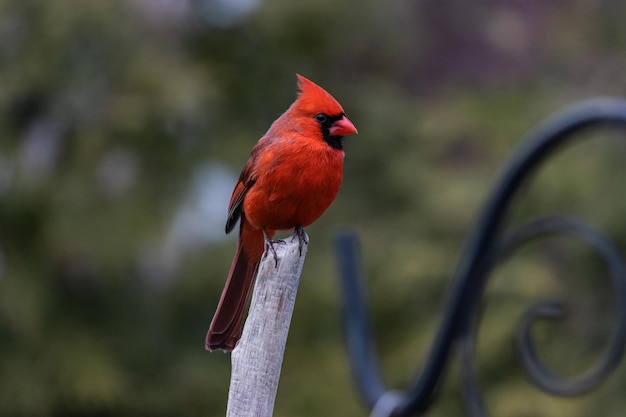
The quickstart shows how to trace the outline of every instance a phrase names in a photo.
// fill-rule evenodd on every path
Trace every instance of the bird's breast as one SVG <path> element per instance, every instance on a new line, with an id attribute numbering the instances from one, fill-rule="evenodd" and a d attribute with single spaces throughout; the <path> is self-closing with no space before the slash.
<path id="1" fill-rule="evenodd" d="M 341 185 L 343 173 L 343 151 L 331 148 L 324 143 L 301 144 L 286 141 L 283 145 L 268 152 L 258 161 L 257 180 L 246 196 L 244 202 L 244 209 L 247 218 L 254 226 L 267 230 L 287 230 L 299 226 L 306 227 L 318 219 L 334 200 Z"/>

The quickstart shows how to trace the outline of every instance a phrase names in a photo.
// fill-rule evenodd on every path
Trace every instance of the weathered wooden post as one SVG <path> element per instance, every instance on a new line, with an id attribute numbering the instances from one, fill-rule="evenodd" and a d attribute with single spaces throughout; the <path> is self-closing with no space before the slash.
<path id="1" fill-rule="evenodd" d="M 261 262 L 257 276 L 248 317 L 244 326 L 242 337 L 231 355 L 232 369 L 226 417 L 272 417 L 285 347 L 300 277 L 307 249 L 306 243 L 300 249 L 298 239 L 287 238 L 284 244 L 274 244 L 278 260 L 278 265 L 271 253 Z"/>

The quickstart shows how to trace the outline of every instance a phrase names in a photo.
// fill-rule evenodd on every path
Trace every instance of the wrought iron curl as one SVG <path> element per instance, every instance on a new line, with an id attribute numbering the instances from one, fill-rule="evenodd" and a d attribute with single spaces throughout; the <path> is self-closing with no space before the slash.
<path id="1" fill-rule="evenodd" d="M 454 346 L 460 343 L 464 360 L 471 365 L 472 347 L 468 342 L 472 326 L 493 262 L 506 248 L 507 243 L 514 249 L 516 242 L 525 240 L 519 236 L 510 240 L 499 240 L 499 233 L 510 204 L 520 187 L 538 168 L 554 152 L 577 137 L 578 133 L 595 128 L 614 125 L 626 130 L 626 100 L 601 98 L 577 103 L 550 117 L 529 134 L 507 165 L 483 209 L 467 242 L 452 280 L 441 322 L 426 361 L 410 386 L 404 391 L 388 391 L 381 377 L 370 329 L 369 314 L 362 283 L 357 236 L 352 232 L 344 232 L 338 235 L 335 242 L 338 255 L 344 311 L 345 334 L 353 377 L 362 396 L 376 416 L 405 416 L 422 413 L 429 407 L 444 376 L 444 372 Z M 518 326 L 517 344 L 522 363 L 535 383 L 541 388 L 558 395 L 574 395 L 591 389 L 605 379 L 622 357 L 626 343 L 626 275 L 621 258 L 613 246 L 598 232 L 580 222 L 572 221 L 554 228 L 558 222 L 552 221 L 552 231 L 573 233 L 596 248 L 608 265 L 615 292 L 618 314 L 617 324 L 609 347 L 597 365 L 586 373 L 570 381 L 557 377 L 543 366 L 534 351 L 529 332 L 532 322 L 539 317 L 559 316 L 558 304 L 544 304 L 528 310 Z M 463 374 L 464 385 L 471 385 L 469 395 L 478 394 L 470 365 Z M 520 233 L 532 236 L 546 232 L 546 223 L 523 229 Z M 485 414 L 479 397 L 475 395 L 476 401 L 467 403 L 473 415 Z"/>
<path id="2" fill-rule="evenodd" d="M 613 372 L 623 355 L 626 342 L 626 314 L 620 314 L 626 311 L 625 297 L 626 291 L 626 270 L 618 250 L 605 235 L 592 226 L 572 217 L 546 217 L 531 221 L 520 227 L 502 240 L 494 263 L 502 263 L 521 246 L 531 240 L 554 234 L 565 234 L 584 241 L 601 257 L 607 268 L 615 300 L 616 310 L 619 312 L 613 332 L 601 355 L 593 366 L 577 376 L 567 378 L 561 377 L 551 371 L 543 364 L 536 351 L 531 333 L 533 323 L 542 319 L 559 320 L 567 317 L 567 307 L 561 302 L 556 300 L 543 300 L 534 304 L 524 312 L 519 320 L 514 340 L 519 360 L 531 381 L 542 390 L 553 395 L 565 397 L 580 395 L 595 389 Z M 460 339 L 463 392 L 466 406 L 471 416 L 486 416 L 487 413 L 480 395 L 473 365 L 475 336 L 469 326 L 461 335 Z M 479 326 L 473 326 L 474 330 Z"/>

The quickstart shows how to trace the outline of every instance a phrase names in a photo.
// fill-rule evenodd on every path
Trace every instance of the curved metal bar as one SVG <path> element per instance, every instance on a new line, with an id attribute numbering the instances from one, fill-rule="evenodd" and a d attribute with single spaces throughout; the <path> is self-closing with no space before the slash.
<path id="1" fill-rule="evenodd" d="M 389 415 L 404 416 L 424 411 L 431 401 L 442 378 L 453 345 L 470 324 L 472 316 L 484 291 L 488 271 L 495 247 L 495 240 L 511 201 L 522 184 L 548 157 L 574 137 L 576 133 L 595 127 L 607 125 L 616 125 L 626 128 L 626 101 L 617 99 L 601 98 L 586 101 L 570 106 L 545 121 L 527 137 L 509 162 L 481 214 L 466 244 L 450 287 L 441 323 L 423 368 L 418 372 L 415 380 L 402 397 L 404 401 Z M 357 333 L 368 325 L 363 322 L 346 322 L 346 327 Z M 380 397 L 371 403 L 377 393 L 372 390 L 366 399 L 372 407 Z M 356 278 L 342 275 L 343 280 L 358 282 Z M 349 310 L 347 295 L 344 291 L 344 303 Z M 369 337 L 358 337 L 359 342 L 365 342 Z M 371 348 L 359 347 L 367 352 Z M 344 257 L 341 252 L 339 258 Z M 370 362 L 368 366 L 375 366 Z"/>
<path id="2" fill-rule="evenodd" d="M 463 399 L 469 416 L 474 417 L 484 417 L 488 416 L 479 388 L 479 384 L 474 365 L 475 348 L 474 339 L 475 330 L 473 326 L 469 326 L 460 334 L 459 343 L 461 366 L 461 370 L 460 374 Z"/>
<path id="3" fill-rule="evenodd" d="M 510 243 L 504 245 L 511 252 L 525 240 L 552 233 L 566 233 L 585 241 L 598 252 L 607 266 L 617 311 L 617 316 L 615 328 L 602 355 L 595 365 L 582 374 L 568 379 L 560 377 L 549 370 L 543 365 L 537 354 L 532 341 L 531 331 L 532 323 L 538 319 L 557 319 L 566 316 L 566 308 L 559 303 L 544 301 L 527 310 L 519 323 L 515 341 L 519 358 L 530 379 L 543 390 L 556 396 L 574 396 L 583 394 L 595 388 L 609 376 L 623 357 L 626 344 L 626 270 L 619 251 L 606 236 L 591 226 L 571 218 L 548 218 L 531 224 L 512 236 Z"/>
<path id="4" fill-rule="evenodd" d="M 548 370 L 540 360 L 533 343 L 531 333 L 532 324 L 538 319 L 561 319 L 566 317 L 566 307 L 556 300 L 543 300 L 530 307 L 521 317 L 515 337 L 515 344 L 520 362 L 530 379 L 542 390 L 556 396 L 574 396 L 583 394 L 594 389 L 608 378 L 624 355 L 626 344 L 626 269 L 618 250 L 605 235 L 590 225 L 572 217 L 546 217 L 531 221 L 510 234 L 499 246 L 496 262 L 502 263 L 523 244 L 549 234 L 567 234 L 585 241 L 600 255 L 607 267 L 613 291 L 617 314 L 615 327 L 602 355 L 590 369 L 580 375 L 570 378 L 563 378 Z M 474 336 L 469 330 L 478 326 L 469 326 L 461 336 L 460 342 L 462 363 L 461 368 L 465 404 L 471 416 L 484 416 L 488 415 L 481 399 L 473 366 Z"/>
<path id="5" fill-rule="evenodd" d="M 357 389 L 364 400 L 373 408 L 379 399 L 383 397 L 386 389 L 381 377 L 376 352 L 374 346 L 367 304 L 362 282 L 361 263 L 358 239 L 354 233 L 346 231 L 338 234 L 335 239 L 336 252 L 342 255 L 338 257 L 338 264 L 341 280 L 341 293 L 343 297 L 343 317 L 345 341 L 348 346 L 350 366 L 353 378 L 357 383 Z"/>

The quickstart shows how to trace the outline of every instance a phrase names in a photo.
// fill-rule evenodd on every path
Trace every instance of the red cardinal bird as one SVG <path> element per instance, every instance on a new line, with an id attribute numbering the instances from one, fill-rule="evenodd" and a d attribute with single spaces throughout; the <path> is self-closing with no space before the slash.
<path id="1" fill-rule="evenodd" d="M 271 126 L 266 134 L 258 141 L 241 173 L 230 200 L 225 230 L 228 234 L 240 219 L 239 239 L 236 252 L 216 311 L 207 334 L 205 343 L 208 350 L 221 349 L 227 352 L 233 350 L 241 336 L 245 309 L 253 282 L 267 242 L 268 249 L 273 249 L 271 240 L 277 230 L 295 229 L 294 233 L 303 244 L 304 234 L 302 229 L 317 220 L 335 199 L 342 181 L 344 152 L 343 147 L 343 137 L 358 132 L 346 115 L 342 107 L 329 93 L 301 75 L 297 75 L 300 92 L 295 102 Z"/>

